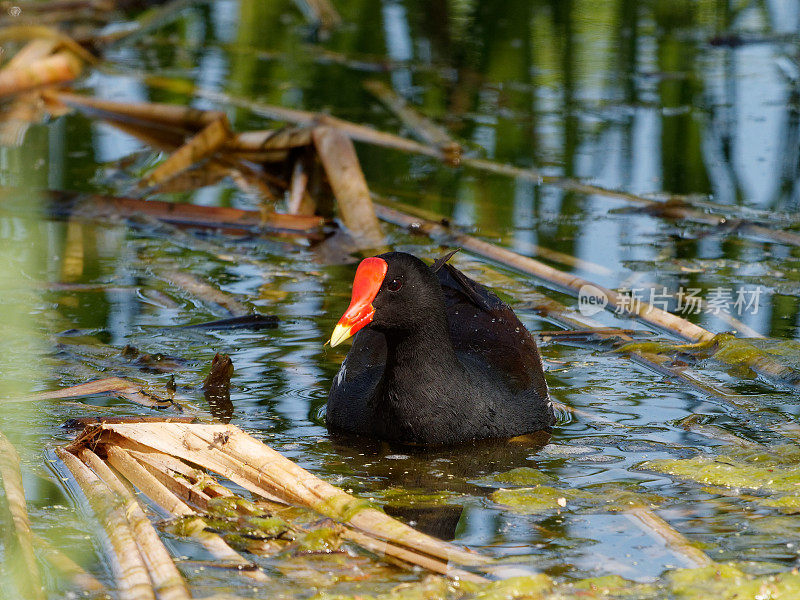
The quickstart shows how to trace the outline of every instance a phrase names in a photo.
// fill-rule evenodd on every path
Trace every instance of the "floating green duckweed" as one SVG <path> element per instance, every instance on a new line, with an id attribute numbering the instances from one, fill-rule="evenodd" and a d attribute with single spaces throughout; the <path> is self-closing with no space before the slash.
<path id="1" fill-rule="evenodd" d="M 552 590 L 553 586 L 553 582 L 551 578 L 543 574 L 533 576 L 515 577 L 500 581 L 490 583 L 485 587 L 474 595 L 475 600 L 507 600 L 519 598 L 537 598 Z"/>
<path id="2" fill-rule="evenodd" d="M 792 514 L 800 512 L 800 496 L 796 495 L 787 495 L 774 499 L 759 500 L 761 505 L 780 509 L 785 512 Z"/>
<path id="3" fill-rule="evenodd" d="M 341 538 L 338 530 L 332 527 L 320 527 L 320 528 L 312 530 L 304 534 L 300 539 L 297 548 L 297 552 L 302 553 L 323 553 L 332 552 L 338 549 L 341 544 Z"/>
<path id="4" fill-rule="evenodd" d="M 497 503 L 506 505 L 520 512 L 539 512 L 566 508 L 572 502 L 578 499 L 585 499 L 591 496 L 579 490 L 560 489 L 542 485 L 533 487 L 513 489 L 502 489 L 495 491 L 490 498 Z"/>
<path id="5" fill-rule="evenodd" d="M 792 366 L 800 357 L 800 345 L 782 340 L 770 340 L 739 338 L 731 334 L 721 333 L 701 342 L 690 344 L 674 344 L 666 342 L 632 342 L 619 347 L 616 352 L 642 352 L 656 354 L 689 354 L 699 358 L 713 357 L 717 361 L 733 366 L 756 368 L 761 367 L 771 375 L 790 382 L 796 382 L 800 377 L 800 372 Z"/>
<path id="6" fill-rule="evenodd" d="M 381 493 L 381 498 L 385 503 L 393 506 L 410 507 L 421 504 L 428 506 L 449 505 L 453 500 L 462 496 L 462 494 L 445 490 L 436 492 L 424 491 L 416 489 L 410 489 L 396 487 L 388 489 Z"/>
<path id="7" fill-rule="evenodd" d="M 642 600 L 653 598 L 658 598 L 658 589 L 655 585 L 631 582 L 617 575 L 608 575 L 583 579 L 569 586 L 569 594 L 565 593 L 564 598 L 584 599 L 589 598 L 620 598 Z"/>
<path id="8" fill-rule="evenodd" d="M 347 494 L 341 493 L 332 495 L 318 502 L 313 508 L 322 514 L 335 518 L 342 521 L 348 521 L 352 518 L 359 512 L 363 510 L 370 509 L 381 510 L 381 507 L 368 500 L 364 499 L 356 498 Z"/>
<path id="9" fill-rule="evenodd" d="M 633 487 L 626 487 L 616 484 L 612 485 L 604 484 L 580 490 L 567 488 L 557 488 L 541 485 L 530 487 L 498 490 L 491 495 L 492 500 L 498 503 L 507 505 L 520 512 L 538 512 L 557 509 L 593 508 L 608 511 L 624 511 L 636 506 L 661 504 L 664 499 L 658 495 L 639 492 Z"/>
<path id="10" fill-rule="evenodd" d="M 732 564 L 716 564 L 708 567 L 675 570 L 667 573 L 657 584 L 643 584 L 629 581 L 617 575 L 587 578 L 568 584 L 558 584 L 545 574 L 511 578 L 484 584 L 448 581 L 440 577 L 430 576 L 419 582 L 398 585 L 387 592 L 374 595 L 345 596 L 322 593 L 313 596 L 312 600 L 417 600 L 500 600 L 557 598 L 561 600 L 583 600 L 597 598 L 615 598 L 629 600 L 661 600 L 666 599 L 703 600 L 795 600 L 800 597 L 800 574 L 794 571 L 777 575 L 757 576 L 749 575 Z"/>
<path id="11" fill-rule="evenodd" d="M 711 598 L 718 600 L 741 600 L 748 599 L 771 600 L 793 600 L 800 597 L 800 575 L 796 571 L 775 575 L 760 577 L 749 576 L 734 566 L 721 564 L 695 569 L 681 569 L 670 572 L 665 579 L 675 597 L 692 599 Z"/>
<path id="12" fill-rule="evenodd" d="M 532 486 L 545 484 L 554 481 L 554 478 L 537 470 L 530 467 L 519 467 L 492 477 L 494 481 L 504 484 L 527 486 Z"/>
<path id="13" fill-rule="evenodd" d="M 800 470 L 784 468 L 777 465 L 756 465 L 729 457 L 722 456 L 716 457 L 699 455 L 688 459 L 669 459 L 648 461 L 639 465 L 644 469 L 656 471 L 680 478 L 706 484 L 735 488 L 744 488 L 763 491 L 800 493 Z"/>
<path id="14" fill-rule="evenodd" d="M 270 538 L 275 537 L 282 536 L 288 532 L 290 528 L 286 521 L 281 518 L 272 516 L 266 517 L 251 516 L 243 519 L 244 525 L 258 533 Z"/>
<path id="15" fill-rule="evenodd" d="M 576 583 L 573 587 L 576 589 L 603 590 L 607 589 L 607 590 L 627 587 L 631 584 L 629 581 L 617 575 L 608 575 L 606 576 L 587 578 Z"/>
<path id="16" fill-rule="evenodd" d="M 235 496 L 220 496 L 222 497 L 211 498 L 208 502 L 208 513 L 220 517 L 236 518 L 243 514 L 259 512 L 253 503 L 243 498 Z"/>

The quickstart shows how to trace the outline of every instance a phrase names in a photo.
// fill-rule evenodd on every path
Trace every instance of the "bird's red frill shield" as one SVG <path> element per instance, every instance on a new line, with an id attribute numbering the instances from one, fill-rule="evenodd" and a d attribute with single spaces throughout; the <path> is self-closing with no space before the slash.
<path id="1" fill-rule="evenodd" d="M 357 269 L 353 284 L 351 303 L 335 327 L 330 340 L 330 345 L 335 346 L 347 339 L 372 321 L 374 314 L 374 308 L 372 302 L 376 296 L 384 280 L 388 267 L 386 261 L 380 258 L 372 257 L 361 261 Z"/>

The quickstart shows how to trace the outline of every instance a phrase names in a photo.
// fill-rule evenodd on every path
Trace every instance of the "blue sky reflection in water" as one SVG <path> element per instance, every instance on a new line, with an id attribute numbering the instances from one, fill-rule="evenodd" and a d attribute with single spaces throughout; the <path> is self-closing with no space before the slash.
<path id="1" fill-rule="evenodd" d="M 786 0 L 747 4 L 703 1 L 474 1 L 336 2 L 346 24 L 321 40 L 290 1 L 240 0 L 193 4 L 178 20 L 110 53 L 113 68 L 93 73 L 78 86 L 85 93 L 114 100 L 166 102 L 226 110 L 236 130 L 259 129 L 273 124 L 253 111 L 146 85 L 144 73 L 163 75 L 207 91 L 334 115 L 406 135 L 403 125 L 362 87 L 368 79 L 379 78 L 444 126 L 477 156 L 637 194 L 674 195 L 731 206 L 731 216 L 766 218 L 782 226 L 791 224 L 800 201 L 798 3 Z M 567 501 L 567 507 L 525 515 L 490 501 L 489 493 L 505 485 L 494 477 L 517 466 L 538 469 L 558 488 L 588 490 L 609 498 L 627 489 L 650 495 L 661 516 L 718 560 L 753 560 L 755 573 L 797 566 L 791 517 L 723 492 L 636 469 L 642 461 L 708 452 L 718 443 L 680 426 L 690 414 L 767 444 L 776 440 L 760 426 L 768 413 L 744 415 L 608 352 L 554 343 L 542 347 L 553 398 L 606 419 L 564 418 L 545 449 L 481 447 L 419 454 L 378 444 L 357 445 L 328 437 L 320 416 L 330 382 L 346 350 L 322 346 L 348 302 L 355 265 L 323 260 L 310 248 L 208 235 L 220 252 L 245 251 L 251 262 L 232 262 L 152 229 L 70 222 L 19 223 L 2 214 L 0 236 L 5 244 L 15 239 L 15 227 L 28 227 L 48 258 L 26 276 L 45 283 L 35 313 L 50 375 L 35 389 L 62 387 L 113 373 L 163 385 L 171 373 L 148 371 L 118 356 L 125 344 L 176 359 L 175 380 L 200 405 L 203 372 L 216 351 L 231 354 L 235 367 L 232 420 L 330 482 L 380 502 L 440 492 L 463 511 L 455 530 L 456 540 L 499 556 L 522 556 L 538 569 L 567 578 L 612 574 L 645 581 L 685 562 L 619 511 Z M 467 230 L 527 255 L 536 244 L 597 264 L 602 272 L 575 271 L 607 287 L 667 291 L 673 311 L 678 290 L 695 287 L 706 299 L 716 290 L 762 289 L 759 307 L 740 318 L 758 332 L 779 339 L 797 339 L 800 268 L 796 249 L 632 212 L 624 200 L 442 165 L 433 159 L 358 144 L 359 156 L 372 191 L 439 213 Z M 51 188 L 123 195 L 161 156 L 110 126 L 73 114 L 31 128 L 22 149 L 0 149 L 2 184 L 19 184 L 13 165 L 29 164 Z M 211 332 L 173 328 L 219 317 L 207 306 L 170 285 L 164 273 L 176 268 L 195 274 L 257 309 L 280 317 L 280 327 L 262 332 Z M 529 309 L 535 282 L 506 271 L 493 276 L 473 257 L 463 253 L 454 263 L 504 294 L 530 329 L 556 329 L 553 322 Z M 707 364 L 700 371 L 773 411 L 797 415 L 795 395 Z M 195 193 L 167 195 L 166 199 L 254 209 L 254 200 L 225 180 Z M 76 404 L 53 403 L 36 414 L 36 429 L 50 440 L 63 440 L 60 423 L 83 412 Z M 386 227 L 394 247 L 431 259 L 443 251 L 431 241 Z M 34 505 L 33 519 L 44 519 L 51 503 L 68 504 L 49 488 Z M 113 399 L 90 399 L 116 414 L 141 414 L 143 410 Z M 689 317 L 715 332 L 731 328 L 711 313 Z M 595 317 L 607 326 L 638 327 L 607 312 Z M 787 533 L 764 535 L 777 520 Z M 86 284 L 60 291 L 53 283 Z M 574 300 L 537 288 L 572 306 Z"/>

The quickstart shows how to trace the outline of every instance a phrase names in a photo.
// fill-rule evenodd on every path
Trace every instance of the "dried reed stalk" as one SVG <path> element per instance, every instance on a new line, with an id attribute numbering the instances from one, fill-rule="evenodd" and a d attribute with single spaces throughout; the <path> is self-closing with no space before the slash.
<path id="1" fill-rule="evenodd" d="M 625 514 L 643 525 L 648 531 L 657 534 L 676 553 L 682 556 L 696 567 L 703 567 L 715 564 L 713 560 L 704 552 L 695 546 L 684 536 L 660 517 L 647 506 L 639 505 L 626 510 Z"/>
<path id="2" fill-rule="evenodd" d="M 295 161 L 292 172 L 291 182 L 288 203 L 288 210 L 290 214 L 307 215 L 312 215 L 315 213 L 316 203 L 308 190 L 309 182 L 309 174 L 304 161 L 301 157 Z"/>
<path id="3" fill-rule="evenodd" d="M 52 191 L 48 193 L 53 201 L 51 211 L 60 216 L 82 216 L 86 218 L 133 217 L 144 215 L 156 218 L 164 222 L 178 225 L 250 232 L 283 232 L 293 235 L 320 235 L 321 229 L 325 222 L 321 217 L 269 213 L 264 215 L 256 211 L 250 211 L 226 207 L 209 207 L 191 204 L 98 195 L 99 194 L 84 195 Z"/>
<path id="4" fill-rule="evenodd" d="M 356 529 L 346 528 L 343 533 L 343 537 L 379 556 L 385 556 L 400 560 L 404 563 L 408 563 L 422 567 L 430 571 L 456 579 L 481 583 L 488 582 L 485 577 L 454 567 L 449 566 L 447 562 L 439 559 L 430 557 L 403 546 L 396 545 L 362 532 Z"/>
<path id="5" fill-rule="evenodd" d="M 366 503 L 321 480 L 263 444 L 231 425 L 186 425 L 173 423 L 161 425 L 143 423 L 139 425 L 125 424 L 103 424 L 87 429 L 83 436 L 76 442 L 77 446 L 94 443 L 109 431 L 164 453 L 199 465 L 225 477 L 258 495 L 307 507 L 342 522 L 368 535 L 439 559 L 467 566 L 486 566 L 492 564 L 492 560 L 423 534 L 373 508 Z"/>
<path id="6" fill-rule="evenodd" d="M 244 577 L 263 582 L 270 580 L 260 568 L 245 559 L 225 542 L 219 535 L 206 531 L 206 524 L 200 516 L 123 448 L 110 444 L 104 446 L 108 456 L 109 463 L 129 481 L 163 510 L 174 517 L 196 517 L 184 529 L 201 544 L 217 559 L 240 567 L 239 571 Z"/>
<path id="7" fill-rule="evenodd" d="M 410 139 L 377 130 L 372 127 L 354 123 L 325 114 L 286 108 L 278 106 L 265 104 L 236 97 L 213 90 L 194 87 L 183 91 L 218 103 L 241 107 L 268 118 L 308 126 L 329 126 L 338 129 L 354 140 L 407 152 L 426 155 L 439 159 L 443 158 L 442 153 L 437 149 Z M 156 87 L 172 87 L 172 82 L 156 77 L 146 77 L 146 83 Z"/>
<path id="8" fill-rule="evenodd" d="M 91 450 L 84 448 L 79 452 L 79 458 L 95 472 L 122 504 L 136 544 L 146 564 L 150 578 L 159 598 L 165 600 L 188 600 L 191 596 L 182 577 L 152 524 L 131 492 L 110 469 L 107 464 Z"/>
<path id="9" fill-rule="evenodd" d="M 143 390 L 136 384 L 120 377 L 111 377 L 61 389 L 33 394 L 22 398 L 17 398 L 8 401 L 36 401 L 48 399 L 74 398 L 101 393 L 107 393 L 114 394 L 137 404 L 150 408 L 166 408 L 174 405 L 181 411 L 181 406 L 168 399 L 163 399 Z"/>
<path id="10" fill-rule="evenodd" d="M 0 477 L 11 517 L 13 532 L 6 532 L 14 539 L 15 548 L 5 547 L 5 558 L 7 562 L 14 553 L 18 555 L 21 563 L 20 567 L 25 569 L 25 577 L 16 578 L 19 593 L 23 597 L 38 600 L 44 600 L 46 596 L 43 586 L 41 576 L 33 550 L 32 532 L 30 526 L 20 466 L 20 457 L 12 443 L 0 431 Z"/>
<path id="11" fill-rule="evenodd" d="M 197 132 L 219 121 L 227 122 L 227 117 L 223 111 L 204 110 L 164 103 L 135 103 L 105 100 L 62 91 L 53 91 L 48 94 L 57 99 L 68 106 L 82 110 L 93 116 L 115 120 L 125 120 L 135 123 L 150 123 L 173 127 L 189 132 Z"/>
<path id="12" fill-rule="evenodd" d="M 55 54 L 38 60 L 25 67 L 14 69 L 6 69 L 0 70 L 0 98 L 8 97 L 50 85 L 70 81 L 76 78 L 81 73 L 82 63 L 75 55 L 68 51 L 61 51 Z"/>
<path id="13" fill-rule="evenodd" d="M 231 295 L 184 271 L 160 271 L 155 274 L 160 278 L 183 290 L 192 296 L 200 299 L 220 313 L 234 317 L 247 315 L 253 313 L 250 309 Z"/>
<path id="14" fill-rule="evenodd" d="M 70 580 L 75 586 L 90 594 L 100 594 L 106 592 L 106 587 L 97 579 L 69 557 L 53 546 L 47 541 L 39 536 L 34 534 L 33 539 L 33 543 L 43 558 L 66 578 Z"/>
<path id="15" fill-rule="evenodd" d="M 63 449 L 56 449 L 56 453 L 73 476 L 91 505 L 99 521 L 106 531 L 108 543 L 108 553 L 118 588 L 118 593 L 121 600 L 155 600 L 155 595 L 147 568 L 135 541 L 125 513 L 124 505 L 92 470 L 71 453 Z"/>
<path id="16" fill-rule="evenodd" d="M 423 142 L 439 149 L 447 162 L 454 166 L 458 165 L 461 159 L 462 146 L 452 138 L 447 131 L 408 105 L 407 101 L 383 81 L 377 80 L 368 80 L 363 84 L 365 88 L 383 103 L 391 112 L 395 114 L 412 133 Z"/>
<path id="17" fill-rule="evenodd" d="M 10 41 L 37 40 L 47 40 L 57 42 L 53 50 L 62 49 L 67 50 L 76 58 L 89 64 L 96 64 L 99 60 L 73 39 L 56 28 L 44 25 L 28 24 L 22 24 L 20 25 L 13 25 L 0 28 L 0 44 Z"/>
<path id="18" fill-rule="evenodd" d="M 213 121 L 188 140 L 167 159 L 145 177 L 140 185 L 144 187 L 158 184 L 175 176 L 218 151 L 224 144 L 230 135 L 230 128 L 226 117 Z"/>
<path id="19" fill-rule="evenodd" d="M 257 153 L 306 147 L 311 145 L 311 128 L 305 127 L 288 127 L 279 129 L 259 131 L 251 131 L 234 134 L 227 142 L 225 146 L 227 150 L 234 152 L 251 153 Z"/>
<path id="20" fill-rule="evenodd" d="M 59 44 L 58 40 L 50 39 L 34 39 L 29 42 L 23 47 L 4 65 L 3 70 L 8 69 L 18 69 L 27 67 L 39 60 L 48 57 L 55 51 Z"/>
<path id="21" fill-rule="evenodd" d="M 181 91 L 219 103 L 241 107 L 268 118 L 303 125 L 324 125 L 338 129 L 354 140 L 405 152 L 424 155 L 446 161 L 449 157 L 438 148 L 400 136 L 377 130 L 372 127 L 351 122 L 329 115 L 265 104 L 203 88 L 191 87 Z M 630 193 L 585 183 L 571 178 L 549 176 L 535 169 L 523 168 L 484 159 L 465 156 L 460 158 L 460 164 L 479 171 L 531 181 L 541 185 L 550 185 L 578 193 L 603 196 L 647 206 L 657 213 L 664 203 Z M 744 236 L 793 245 L 800 245 L 800 234 L 772 229 L 744 221 L 735 222 L 732 230 Z M 730 219 L 724 216 L 690 209 L 675 211 L 666 207 L 664 216 L 671 214 L 675 217 L 698 223 L 723 226 L 730 224 Z M 171 83 L 157 77 L 147 77 L 147 84 L 159 87 L 172 87 Z"/>
<path id="22" fill-rule="evenodd" d="M 375 213 L 369 190 L 351 140 L 341 132 L 332 127 L 317 127 L 313 129 L 312 138 L 336 199 L 342 221 L 356 239 L 364 246 L 375 248 L 384 244 L 384 236 Z"/>

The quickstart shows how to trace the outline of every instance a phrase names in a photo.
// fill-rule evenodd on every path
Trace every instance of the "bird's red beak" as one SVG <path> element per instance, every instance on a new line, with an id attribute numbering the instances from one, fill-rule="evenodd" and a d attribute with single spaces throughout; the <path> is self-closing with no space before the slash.
<path id="1" fill-rule="evenodd" d="M 371 257 L 361 261 L 357 269 L 353 284 L 351 303 L 335 327 L 330 340 L 330 346 L 335 346 L 349 338 L 372 321 L 374 314 L 374 308 L 372 302 L 376 296 L 383 282 L 388 266 L 385 260 L 375 257 Z"/>

